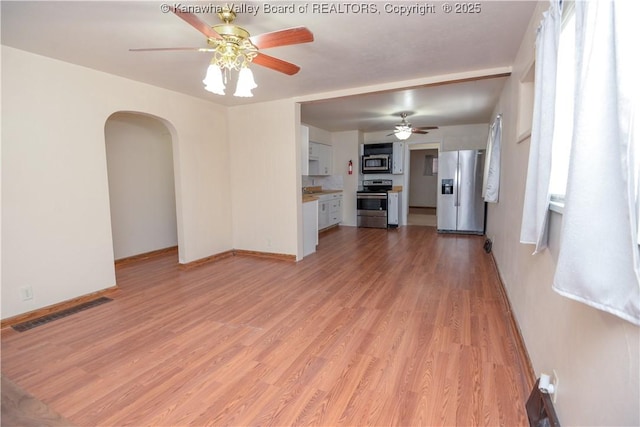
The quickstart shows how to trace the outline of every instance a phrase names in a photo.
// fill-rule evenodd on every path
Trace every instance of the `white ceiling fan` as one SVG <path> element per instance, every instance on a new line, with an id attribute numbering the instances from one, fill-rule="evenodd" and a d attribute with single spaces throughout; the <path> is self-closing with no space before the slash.
<path id="1" fill-rule="evenodd" d="M 427 134 L 428 130 L 439 129 L 435 126 L 419 127 L 412 127 L 411 123 L 406 120 L 408 113 L 404 112 L 400 114 L 402 119 L 401 123 L 395 126 L 395 128 L 393 132 L 387 136 L 395 135 L 397 139 L 401 140 L 405 140 L 409 138 L 412 134 Z"/>

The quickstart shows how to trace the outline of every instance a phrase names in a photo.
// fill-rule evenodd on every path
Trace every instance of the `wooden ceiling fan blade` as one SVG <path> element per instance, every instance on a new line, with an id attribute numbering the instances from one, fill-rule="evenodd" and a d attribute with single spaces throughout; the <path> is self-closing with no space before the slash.
<path id="1" fill-rule="evenodd" d="M 259 65 L 281 72 L 288 75 L 293 75 L 297 73 L 300 69 L 300 67 L 296 65 L 279 59 L 259 52 L 252 62 Z"/>
<path id="2" fill-rule="evenodd" d="M 210 52 L 214 52 L 215 50 L 211 48 L 184 47 L 174 47 L 170 48 L 138 48 L 130 49 L 128 50 L 134 52 L 155 51 L 187 51 Z"/>
<path id="3" fill-rule="evenodd" d="M 417 129 L 412 129 L 412 133 L 417 134 L 427 134 L 430 132 L 426 131 L 425 131 Z"/>
<path id="4" fill-rule="evenodd" d="M 287 29 L 262 34 L 256 36 L 250 37 L 250 41 L 259 49 L 265 49 L 275 47 L 312 42 L 314 39 L 313 33 L 305 27 L 296 27 Z"/>
<path id="5" fill-rule="evenodd" d="M 222 39 L 222 36 L 215 31 L 208 24 L 201 20 L 194 14 L 180 11 L 177 7 L 172 7 L 172 12 L 189 24 L 197 30 L 209 38 L 216 39 Z"/>
<path id="6" fill-rule="evenodd" d="M 422 130 L 431 130 L 438 129 L 438 127 L 436 126 L 427 126 L 423 127 L 417 127 L 413 129 Z"/>

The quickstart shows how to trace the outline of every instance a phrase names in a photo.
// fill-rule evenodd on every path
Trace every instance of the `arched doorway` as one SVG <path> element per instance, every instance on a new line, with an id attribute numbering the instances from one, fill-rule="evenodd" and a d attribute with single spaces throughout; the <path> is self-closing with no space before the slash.
<path id="1" fill-rule="evenodd" d="M 172 134 L 162 120 L 150 115 L 131 112 L 116 112 L 109 117 L 105 124 L 105 138 L 114 258 L 116 260 L 171 247 L 178 246 L 176 210 L 176 199 L 172 142 Z"/>

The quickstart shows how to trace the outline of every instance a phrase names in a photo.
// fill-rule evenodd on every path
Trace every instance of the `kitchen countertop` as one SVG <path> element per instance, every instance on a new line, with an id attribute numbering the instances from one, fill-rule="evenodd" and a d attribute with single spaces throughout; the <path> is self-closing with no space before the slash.
<path id="1" fill-rule="evenodd" d="M 313 201 L 318 200 L 320 195 L 327 194 L 343 193 L 343 190 L 324 190 L 319 186 L 317 187 L 306 187 L 307 191 L 303 193 L 302 198 L 302 202 L 304 203 Z"/>
<path id="2" fill-rule="evenodd" d="M 320 200 L 318 196 L 325 194 L 343 193 L 343 190 L 326 190 L 318 189 L 318 187 L 310 187 L 310 192 L 303 193 L 302 198 L 303 203 L 311 202 L 316 200 Z M 403 186 L 393 186 L 393 188 L 387 192 L 392 193 L 399 193 L 403 191 Z"/>
<path id="3" fill-rule="evenodd" d="M 313 191 L 310 193 L 306 193 L 309 194 L 313 195 L 318 194 L 328 194 L 341 193 L 344 191 L 342 190 L 323 190 L 321 191 Z"/>

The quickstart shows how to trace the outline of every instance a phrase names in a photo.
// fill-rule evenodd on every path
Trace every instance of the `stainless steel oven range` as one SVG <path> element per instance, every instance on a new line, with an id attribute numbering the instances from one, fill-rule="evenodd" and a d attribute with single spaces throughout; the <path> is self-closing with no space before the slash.
<path id="1" fill-rule="evenodd" d="M 383 228 L 387 228 L 388 202 L 388 196 L 387 192 L 392 189 L 393 184 L 391 180 L 364 180 L 362 189 L 357 192 L 357 227 Z"/>

